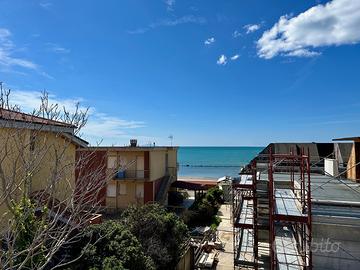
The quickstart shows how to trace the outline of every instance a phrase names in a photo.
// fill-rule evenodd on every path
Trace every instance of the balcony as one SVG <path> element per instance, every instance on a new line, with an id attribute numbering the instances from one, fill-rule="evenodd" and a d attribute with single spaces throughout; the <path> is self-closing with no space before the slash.
<path id="1" fill-rule="evenodd" d="M 149 170 L 132 170 L 126 169 L 128 170 L 121 170 L 117 172 L 114 173 L 114 175 L 113 179 L 116 180 L 144 180 L 149 179 Z"/>

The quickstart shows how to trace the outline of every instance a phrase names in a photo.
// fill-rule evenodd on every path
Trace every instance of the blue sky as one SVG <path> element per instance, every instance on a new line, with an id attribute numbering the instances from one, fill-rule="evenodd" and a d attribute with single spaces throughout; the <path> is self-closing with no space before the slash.
<path id="1" fill-rule="evenodd" d="M 172 134 L 176 145 L 265 145 L 274 141 L 329 141 L 333 138 L 345 136 L 358 136 L 360 132 L 360 8 L 358 0 L 306 1 L 278 1 L 262 0 L 232 1 L 184 0 L 60 1 L 0 0 L 0 81 L 13 90 L 13 100 L 27 110 L 38 105 L 39 91 L 48 90 L 53 101 L 71 107 L 77 100 L 85 107 L 92 107 L 88 125 L 82 135 L 93 143 L 103 138 L 103 144 L 126 144 L 130 138 L 138 138 L 142 144 L 154 141 L 158 144 L 169 144 L 168 136 Z"/>

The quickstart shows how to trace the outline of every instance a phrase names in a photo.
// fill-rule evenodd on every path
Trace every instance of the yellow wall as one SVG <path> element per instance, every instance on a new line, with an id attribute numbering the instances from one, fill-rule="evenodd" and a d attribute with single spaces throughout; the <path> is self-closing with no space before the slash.
<path id="1" fill-rule="evenodd" d="M 28 154 L 28 150 L 27 146 L 29 141 L 29 131 L 27 130 L 20 132 L 14 129 L 4 128 L 0 128 L 0 168 L 2 173 L 0 179 L 0 224 L 6 224 L 10 215 L 8 206 L 11 206 L 11 200 L 16 200 L 21 195 L 21 191 L 25 189 L 25 172 L 26 162 Z M 22 149 L 21 151 L 16 149 Z"/>
<path id="2" fill-rule="evenodd" d="M 166 171 L 165 164 L 165 151 L 150 151 L 150 176 L 150 180 L 152 181 L 160 178 L 164 176 L 165 176 L 165 169 Z"/>
<path id="3" fill-rule="evenodd" d="M 126 180 L 112 180 L 108 183 L 111 185 L 115 185 L 116 189 L 116 197 L 111 197 L 107 196 L 106 199 L 106 206 L 111 209 L 111 208 L 116 209 L 123 209 L 130 205 L 134 204 L 137 205 L 142 205 L 144 201 L 144 198 L 140 196 L 137 196 L 136 191 L 136 187 L 138 184 L 139 188 L 143 187 L 143 181 L 135 180 L 128 181 Z M 126 187 L 126 192 L 125 194 L 121 194 L 121 185 L 125 185 Z"/>
<path id="4" fill-rule="evenodd" d="M 54 184 L 55 197 L 60 200 L 64 200 L 70 198 L 75 188 L 75 159 L 76 147 L 74 144 L 60 136 L 49 132 L 41 132 L 37 137 L 35 145 L 34 153 L 38 154 L 36 159 L 41 161 L 35 173 L 33 174 L 32 181 L 31 192 L 46 189 L 52 184 Z M 59 178 L 55 179 L 54 174 Z"/>
<path id="5" fill-rule="evenodd" d="M 173 180 L 177 180 L 177 149 L 175 148 L 173 149 L 168 150 L 169 164 L 168 162 L 169 169 L 169 173 L 173 175 L 175 179 Z"/>
<path id="6" fill-rule="evenodd" d="M 14 200 L 18 200 L 23 194 L 27 195 L 32 192 L 47 188 L 48 193 L 52 193 L 49 189 L 49 184 L 53 179 L 53 192 L 55 198 L 62 200 L 70 198 L 75 186 L 75 172 L 74 168 L 75 162 L 75 154 L 76 146 L 68 140 L 51 132 L 39 131 L 33 131 L 28 129 L 0 128 L 0 160 L 0 164 L 5 176 L 5 180 L 7 184 L 14 182 L 13 190 Z M 9 217 L 8 207 L 4 198 L 4 191 L 1 184 L 4 181 L 0 180 L 0 223 L 5 223 Z M 57 178 L 52 177 L 57 166 Z M 30 144 L 31 138 L 36 138 L 34 144 Z M 61 162 L 56 165 L 56 155 Z M 15 177 L 12 176 L 14 171 L 16 172 Z M 35 146 L 32 150 L 30 145 Z M 11 181 L 14 177 L 15 181 Z M 9 197 L 6 201 L 10 201 Z"/>

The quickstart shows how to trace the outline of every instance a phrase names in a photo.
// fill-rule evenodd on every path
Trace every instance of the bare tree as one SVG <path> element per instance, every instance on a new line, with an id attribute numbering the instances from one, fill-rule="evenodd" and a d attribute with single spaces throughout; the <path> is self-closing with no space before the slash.
<path id="1" fill-rule="evenodd" d="M 108 180 L 105 169 L 96 160 L 96 153 L 76 154 L 76 147 L 83 147 L 87 144 L 78 136 L 81 130 L 86 124 L 88 116 L 88 109 L 82 110 L 78 103 L 72 111 L 49 102 L 49 96 L 45 91 L 39 101 L 41 105 L 30 114 L 21 113 L 19 106 L 11 103 L 11 90 L 5 90 L 1 86 L 0 96 L 0 221 L 1 235 L 0 258 L 0 269 L 46 269 L 59 268 L 70 263 L 66 255 L 66 248 L 73 244 L 80 239 L 85 227 L 92 223 L 97 222 L 100 217 L 97 213 L 101 212 L 105 187 Z M 87 171 L 88 166 L 98 166 L 95 170 Z"/>

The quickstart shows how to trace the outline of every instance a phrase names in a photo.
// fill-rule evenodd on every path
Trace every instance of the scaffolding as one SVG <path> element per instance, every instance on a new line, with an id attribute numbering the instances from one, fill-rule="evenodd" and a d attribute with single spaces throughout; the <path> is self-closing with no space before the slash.
<path id="1" fill-rule="evenodd" d="M 273 154 L 270 149 L 268 173 L 269 189 L 269 222 L 270 228 L 269 233 L 270 247 L 270 269 L 312 269 L 311 239 L 311 204 L 310 161 L 309 152 L 305 155 L 303 149 L 299 155 L 291 153 L 289 155 L 277 154 Z M 277 183 L 274 165 L 278 160 L 286 161 L 290 170 L 290 183 L 289 187 L 285 187 Z M 295 171 L 299 173 L 299 177 L 295 182 Z"/>
<path id="2" fill-rule="evenodd" d="M 257 247 L 258 238 L 257 221 L 257 211 L 256 188 L 256 180 L 257 176 L 256 171 L 256 164 L 254 161 L 252 165 L 252 174 L 244 174 L 240 176 L 239 182 L 234 182 L 232 186 L 233 190 L 233 206 L 232 210 L 233 224 L 233 235 L 234 257 L 234 270 L 236 267 L 249 268 L 256 267 L 258 254 Z"/>
<path id="3" fill-rule="evenodd" d="M 273 154 L 270 148 L 267 171 L 264 178 L 260 177 L 262 173 L 258 171 L 255 160 L 250 165 L 247 174 L 240 175 L 240 180 L 232 184 L 233 196 L 233 207 L 232 216 L 233 220 L 234 270 L 238 267 L 256 269 L 260 266 L 265 268 L 269 267 L 271 270 L 280 269 L 312 269 L 311 238 L 311 200 L 310 177 L 310 163 L 309 152 L 306 156 L 303 150 L 297 155 L 291 153 L 287 155 L 281 154 Z M 259 259 L 259 230 L 268 231 L 268 249 L 269 261 L 263 261 L 263 258 Z M 290 178 L 286 181 L 279 181 L 275 172 L 277 165 L 285 163 L 288 169 L 286 173 Z M 268 212 L 264 214 L 262 203 L 265 199 L 268 203 Z M 264 223 L 264 215 L 266 219 Z"/>

